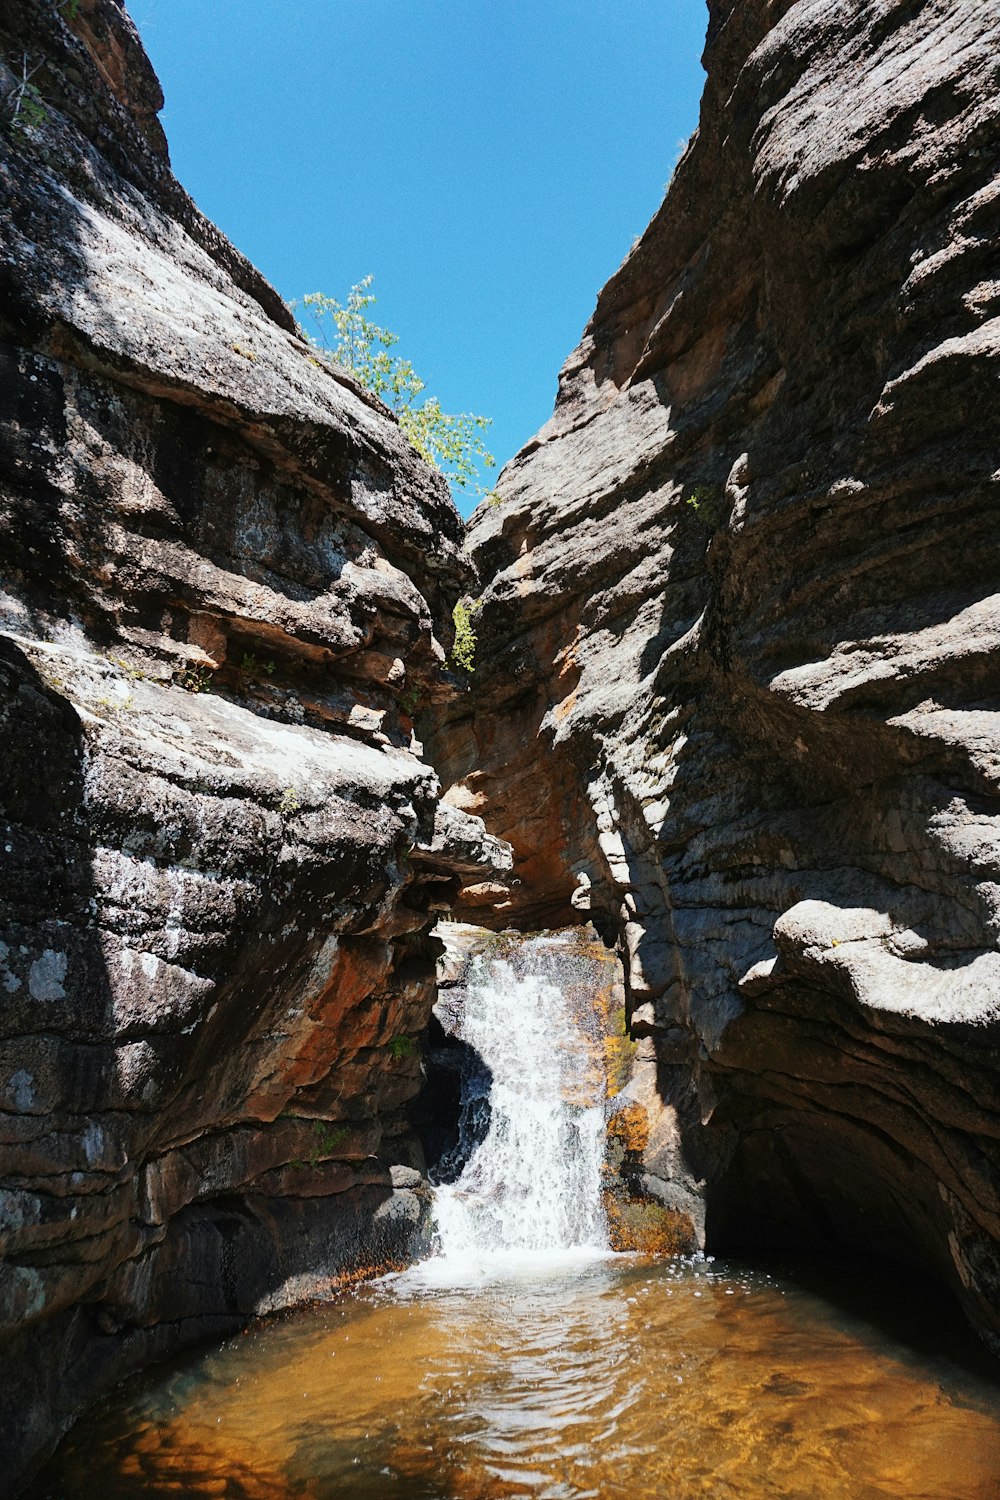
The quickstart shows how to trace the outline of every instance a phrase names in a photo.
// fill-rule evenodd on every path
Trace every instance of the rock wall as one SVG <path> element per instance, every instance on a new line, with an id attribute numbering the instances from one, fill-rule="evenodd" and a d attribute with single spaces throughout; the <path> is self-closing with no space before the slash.
<path id="1" fill-rule="evenodd" d="M 642 1056 L 630 1093 L 646 1111 L 645 1185 L 701 1220 L 708 1245 L 848 1245 L 917 1262 L 950 1283 L 976 1326 L 1000 1353 L 1000 617 L 998 541 L 1000 317 L 1000 19 L 994 6 L 925 0 L 711 0 L 702 119 L 651 225 L 599 297 L 593 320 L 561 373 L 556 415 L 501 476 L 497 503 L 476 512 L 470 538 L 483 583 L 474 710 L 457 704 L 436 742 L 454 806 L 478 813 L 515 847 L 517 883 L 483 889 L 463 907 L 471 920 L 541 925 L 589 914 L 626 957 L 631 1022 Z"/>
<path id="2" fill-rule="evenodd" d="M 148 1358 L 305 1294 L 320 1281 L 407 1254 L 420 1231 L 419 1160 L 405 1112 L 422 1079 L 414 1038 L 429 1020 L 437 943 L 427 933 L 467 876 L 488 877 L 510 859 L 474 818 L 438 806 L 439 785 L 413 734 L 412 715 L 455 691 L 443 664 L 452 604 L 469 582 L 460 521 L 441 478 L 421 461 L 384 408 L 349 379 L 315 360 L 276 293 L 199 213 L 172 177 L 156 113 L 163 100 L 133 28 L 118 0 L 7 0 L 0 15 L 0 717 L 4 746 L 0 764 L 0 1339 L 0 1467 L 14 1488 L 83 1402 Z"/>

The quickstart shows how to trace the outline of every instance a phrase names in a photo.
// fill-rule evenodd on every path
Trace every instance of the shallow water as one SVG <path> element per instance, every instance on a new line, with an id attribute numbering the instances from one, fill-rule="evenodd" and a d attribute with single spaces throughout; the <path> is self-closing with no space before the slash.
<path id="1" fill-rule="evenodd" d="M 441 1256 L 265 1326 L 137 1384 L 74 1429 L 34 1492 L 34 1500 L 132 1500 L 140 1496 L 227 1496 L 251 1500 L 501 1500 L 876 1500 L 997 1500 L 1000 1495 L 1000 1369 L 964 1334 L 954 1308 L 941 1312 L 923 1287 L 849 1268 L 784 1274 L 699 1260 L 655 1262 L 607 1253 L 601 1197 L 605 1072 L 587 989 L 578 983 L 572 939 L 566 934 L 525 939 L 505 956 L 474 960 L 465 986 L 450 991 L 449 1030 L 477 1050 L 491 1076 L 490 1125 L 458 1177 L 435 1192 Z"/>
<path id="2" fill-rule="evenodd" d="M 71 1434 L 33 1494 L 37 1500 L 133 1500 L 136 1496 L 350 1497 L 354 1500 L 484 1500 L 518 1496 L 546 1500 L 691 1500 L 695 1497 L 814 1500 L 991 1500 L 1000 1495 L 1000 1385 L 994 1366 L 958 1328 L 958 1314 L 926 1303 L 926 1291 L 888 1280 L 860 1283 L 854 1271 L 776 1275 L 722 1263 L 647 1262 L 578 1254 L 525 1259 L 519 1264 L 467 1266 L 462 1285 L 446 1284 L 443 1261 L 356 1290 L 334 1303 L 286 1317 L 176 1366 L 87 1419 Z"/>

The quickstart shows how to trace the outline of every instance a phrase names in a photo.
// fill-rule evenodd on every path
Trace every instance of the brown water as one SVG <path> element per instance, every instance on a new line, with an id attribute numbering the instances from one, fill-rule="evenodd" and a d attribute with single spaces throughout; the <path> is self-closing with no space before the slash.
<path id="1" fill-rule="evenodd" d="M 358 1500 L 484 1500 L 507 1497 L 553 1500 L 689 1500 L 702 1496 L 765 1500 L 992 1500 L 1000 1495 L 1000 1385 L 991 1364 L 958 1330 L 958 1315 L 925 1305 L 925 1294 L 890 1283 L 863 1285 L 847 1270 L 818 1284 L 816 1272 L 778 1276 L 722 1264 L 646 1263 L 621 1257 L 535 1269 L 466 1286 L 435 1286 L 432 1272 L 364 1287 L 329 1305 L 287 1317 L 193 1358 L 118 1399 L 71 1433 L 33 1494 L 37 1500 L 133 1500 L 136 1496 L 347 1497 Z"/>

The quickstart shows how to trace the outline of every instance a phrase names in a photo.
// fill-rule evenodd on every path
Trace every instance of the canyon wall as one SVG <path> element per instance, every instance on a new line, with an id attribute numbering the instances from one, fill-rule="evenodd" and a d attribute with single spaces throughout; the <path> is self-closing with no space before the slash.
<path id="1" fill-rule="evenodd" d="M 442 478 L 421 461 L 386 410 L 348 377 L 317 361 L 278 295 L 197 211 L 172 176 L 156 113 L 163 99 L 132 25 L 117 0 L 8 0 L 0 17 L 0 527 L 0 802 L 0 1339 L 0 1468 L 14 1487 L 84 1401 L 146 1359 L 304 1295 L 322 1279 L 407 1255 L 420 1235 L 423 1212 L 406 1107 L 422 1083 L 418 1045 L 434 999 L 435 923 L 465 878 L 495 875 L 510 859 L 476 819 L 439 805 L 439 783 L 413 735 L 412 715 L 456 690 L 444 666 L 451 606 L 470 581 L 460 522 Z"/>
<path id="2" fill-rule="evenodd" d="M 630 1021 L 641 1052 L 629 1095 L 647 1114 L 643 1186 L 693 1218 L 708 1246 L 844 1246 L 896 1256 L 945 1278 L 980 1331 L 1000 1353 L 1000 623 L 997 504 L 1000 481 L 1000 19 L 994 6 L 934 0 L 711 0 L 702 118 L 653 221 L 601 294 L 581 344 L 562 369 L 554 418 L 509 466 L 470 530 L 482 584 L 474 701 L 454 704 L 434 744 L 455 807 L 477 814 L 515 847 L 515 881 L 475 885 L 462 908 L 470 920 L 538 926 L 589 915 L 625 957 Z"/>
<path id="3" fill-rule="evenodd" d="M 478 1158 L 460 1190 L 475 1201 L 464 1227 L 490 1247 L 523 1248 L 525 1228 L 564 1246 L 593 1231 L 586 1185 L 592 1123 L 547 1112 L 554 1077 L 561 1101 L 573 1111 L 602 1110 L 599 1198 L 609 1245 L 614 1250 L 660 1256 L 691 1252 L 697 1248 L 691 1215 L 664 1206 L 643 1184 L 649 1121 L 646 1108 L 624 1087 L 632 1077 L 637 1044 L 628 1034 L 621 962 L 588 925 L 530 935 L 442 921 L 437 930 L 446 947 L 438 966 L 438 989 L 427 1049 L 427 1084 L 413 1112 L 434 1184 L 456 1183 L 491 1130 L 493 1092 L 499 1088 L 502 1123 L 481 1162 Z M 542 1130 L 546 1139 L 523 1151 L 523 1135 Z M 523 1082 L 525 1098 L 541 1110 L 541 1117 L 517 1095 Z M 493 1077 L 491 1059 L 501 1061 L 503 1077 Z M 457 1250 L 445 1237 L 445 1256 Z"/>

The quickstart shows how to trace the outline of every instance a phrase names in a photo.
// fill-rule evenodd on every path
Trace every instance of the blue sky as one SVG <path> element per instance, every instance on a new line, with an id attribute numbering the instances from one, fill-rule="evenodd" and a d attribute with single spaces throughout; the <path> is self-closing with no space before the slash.
<path id="1" fill-rule="evenodd" d="M 489 443 L 502 465 L 551 415 L 559 366 L 577 343 L 601 288 L 657 208 L 680 148 L 695 126 L 703 78 L 700 61 L 707 19 L 704 0 L 128 0 L 167 97 L 163 118 L 175 172 L 199 205 L 290 301 L 316 289 L 344 298 L 353 283 L 372 273 L 378 302 L 371 315 L 400 335 L 399 347 L 447 410 L 472 410 L 493 417 Z"/>

